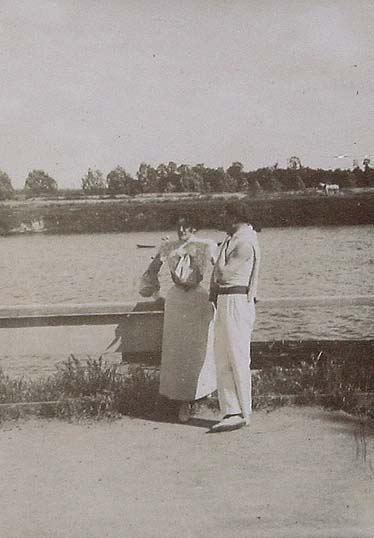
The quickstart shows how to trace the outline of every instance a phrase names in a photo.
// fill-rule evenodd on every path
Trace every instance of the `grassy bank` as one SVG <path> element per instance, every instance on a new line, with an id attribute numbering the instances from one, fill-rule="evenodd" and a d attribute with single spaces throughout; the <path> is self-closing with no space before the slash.
<path id="1" fill-rule="evenodd" d="M 13 203 L 4 203 L 0 205 L 0 233 L 4 235 L 37 231 L 56 234 L 169 230 L 173 228 L 178 217 L 183 214 L 192 214 L 201 228 L 216 227 L 224 218 L 226 205 L 231 199 L 248 214 L 248 220 L 260 227 L 304 226 L 315 225 L 350 225 L 374 223 L 374 192 L 344 191 L 337 196 L 324 196 L 314 191 L 310 192 L 275 194 L 259 197 L 240 196 L 235 194 L 218 196 L 212 195 L 159 196 L 119 199 L 102 199 L 71 201 L 64 200 L 32 201 Z"/>
<path id="2" fill-rule="evenodd" d="M 56 402 L 53 407 L 45 405 L 39 408 L 39 414 L 49 417 L 53 416 L 66 419 L 86 417 L 97 418 L 117 417 L 123 415 L 165 418 L 175 417 L 177 406 L 162 399 L 158 396 L 158 371 L 154 369 L 146 369 L 133 365 L 125 375 L 117 366 L 109 365 L 101 359 L 83 362 L 72 357 L 58 366 L 54 375 L 36 380 L 31 380 L 24 378 L 11 378 L 0 371 L 0 404 L 8 404 L 32 402 Z M 275 407 L 289 402 L 301 404 L 321 404 L 329 408 L 340 409 L 353 413 L 360 413 L 368 411 L 362 405 L 362 393 L 374 393 L 374 365 L 370 365 L 365 371 L 357 371 L 354 377 L 348 364 L 338 359 L 323 360 L 321 352 L 298 364 L 297 367 L 270 367 L 253 372 L 253 388 L 254 408 Z M 217 400 L 213 398 L 205 401 L 205 405 L 217 407 Z M 0 421 L 3 415 L 0 411 Z"/>

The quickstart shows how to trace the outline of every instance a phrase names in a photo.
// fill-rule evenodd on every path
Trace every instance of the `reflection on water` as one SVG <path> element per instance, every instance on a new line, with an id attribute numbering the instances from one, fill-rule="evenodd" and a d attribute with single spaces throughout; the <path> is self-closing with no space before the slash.
<path id="1" fill-rule="evenodd" d="M 163 234 L 155 232 L 144 233 L 53 236 L 43 235 L 0 238 L 0 301 L 2 305 L 41 303 L 63 303 L 120 302 L 137 297 L 137 280 L 146 267 L 156 250 L 136 248 L 138 244 L 157 245 Z M 351 227 L 299 228 L 289 229 L 264 229 L 259 235 L 262 252 L 262 263 L 259 292 L 260 297 L 328 295 L 374 295 L 374 284 L 372 276 L 374 265 L 374 226 L 357 226 Z M 372 338 L 373 309 L 369 307 L 284 309 L 268 309 L 259 307 L 254 338 L 258 340 L 316 338 Z M 161 273 L 162 293 L 170 283 L 168 272 L 165 268 Z M 223 237 L 221 233 L 210 230 L 199 234 L 220 241 Z M 4 341 L 4 329 L 0 333 L 0 346 Z"/>
<path id="2" fill-rule="evenodd" d="M 136 297 L 136 281 L 156 250 L 137 248 L 137 244 L 160 244 L 161 233 L 148 232 L 144 233 L 54 236 L 42 235 L 0 238 L 0 300 L 3 305 L 46 303 L 121 301 Z M 292 229 L 264 229 L 259 235 L 263 257 L 260 278 L 260 295 L 264 297 L 304 295 L 362 295 L 374 293 L 374 282 L 372 276 L 374 265 L 374 226 L 358 226 L 353 227 L 298 228 Z M 222 240 L 222 233 L 211 231 L 199 233 L 217 240 Z M 165 287 L 170 281 L 166 270 L 162 272 L 162 281 Z"/>

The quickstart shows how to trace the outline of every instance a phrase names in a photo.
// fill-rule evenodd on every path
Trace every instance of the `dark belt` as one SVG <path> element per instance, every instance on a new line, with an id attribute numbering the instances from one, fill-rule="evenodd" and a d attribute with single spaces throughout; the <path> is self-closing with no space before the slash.
<path id="1" fill-rule="evenodd" d="M 218 287 L 217 290 L 217 295 L 222 295 L 241 294 L 248 294 L 249 289 L 245 286 L 241 286 L 237 285 L 239 286 L 223 287 Z"/>

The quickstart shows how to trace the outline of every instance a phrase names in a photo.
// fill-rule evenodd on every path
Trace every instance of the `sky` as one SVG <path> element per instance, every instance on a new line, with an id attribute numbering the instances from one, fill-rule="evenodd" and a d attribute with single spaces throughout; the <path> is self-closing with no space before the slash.
<path id="1" fill-rule="evenodd" d="M 328 168 L 350 167 L 354 158 L 361 159 L 374 153 L 374 2 L 369 0 L 34 0 L 0 0 L 0 168 L 8 173 L 15 187 L 22 187 L 29 170 L 42 168 L 57 180 L 60 187 L 79 188 L 88 167 L 100 169 L 105 175 L 118 164 L 134 175 L 141 161 L 154 165 L 171 161 L 227 168 L 234 160 L 242 162 L 246 170 L 275 164 L 284 167 L 291 155 L 299 156 L 305 166 Z"/>

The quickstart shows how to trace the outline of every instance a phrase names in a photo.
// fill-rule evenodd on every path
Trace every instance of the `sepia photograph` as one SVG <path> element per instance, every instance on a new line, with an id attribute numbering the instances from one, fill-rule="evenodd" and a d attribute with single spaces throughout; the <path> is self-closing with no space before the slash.
<path id="1" fill-rule="evenodd" d="M 0 538 L 374 538 L 374 96 L 374 1 L 361 0 L 0 0 Z"/>

